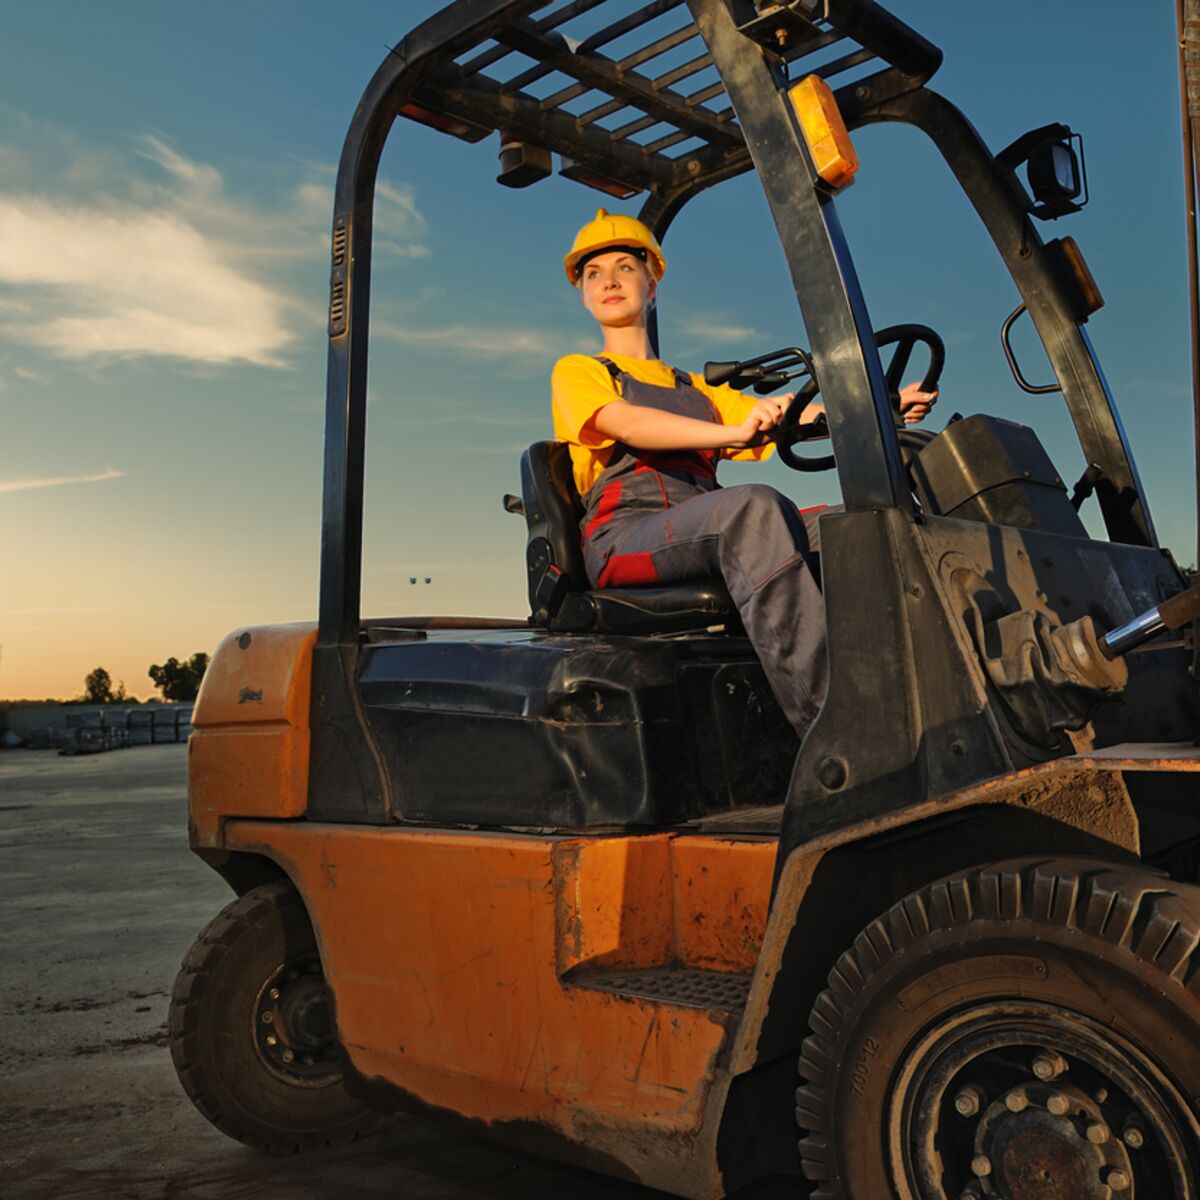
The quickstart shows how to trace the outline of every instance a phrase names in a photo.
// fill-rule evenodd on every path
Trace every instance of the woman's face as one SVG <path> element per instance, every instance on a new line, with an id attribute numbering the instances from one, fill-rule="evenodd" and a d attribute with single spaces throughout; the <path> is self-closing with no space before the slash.
<path id="1" fill-rule="evenodd" d="M 658 286 L 643 261 L 624 251 L 616 250 L 597 255 L 585 264 L 580 279 L 580 290 L 585 308 L 602 327 L 623 327 L 644 325 L 646 312 Z"/>

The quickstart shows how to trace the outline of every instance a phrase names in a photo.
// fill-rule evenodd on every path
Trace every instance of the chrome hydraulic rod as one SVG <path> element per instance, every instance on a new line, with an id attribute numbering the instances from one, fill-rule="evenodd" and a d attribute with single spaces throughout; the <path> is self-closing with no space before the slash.
<path id="1" fill-rule="evenodd" d="M 1177 630 L 1200 616 L 1200 584 L 1197 584 L 1149 609 L 1100 638 L 1100 649 L 1110 660 L 1135 648 L 1166 629 Z"/>

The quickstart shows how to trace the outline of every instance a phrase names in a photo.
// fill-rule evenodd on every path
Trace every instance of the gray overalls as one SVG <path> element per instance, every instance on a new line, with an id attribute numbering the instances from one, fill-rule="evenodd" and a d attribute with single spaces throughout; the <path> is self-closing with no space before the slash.
<path id="1" fill-rule="evenodd" d="M 595 587 L 666 584 L 722 576 L 779 702 L 792 723 L 801 734 L 815 717 L 825 694 L 827 677 L 823 604 L 817 576 L 817 509 L 801 513 L 792 502 L 770 486 L 754 484 L 722 488 L 715 479 L 719 451 L 642 451 L 617 443 L 606 467 L 586 496 L 582 527 L 585 565 Z M 718 424 L 720 415 L 685 373 L 674 369 L 674 388 L 643 383 L 600 356 L 624 401 Z"/>

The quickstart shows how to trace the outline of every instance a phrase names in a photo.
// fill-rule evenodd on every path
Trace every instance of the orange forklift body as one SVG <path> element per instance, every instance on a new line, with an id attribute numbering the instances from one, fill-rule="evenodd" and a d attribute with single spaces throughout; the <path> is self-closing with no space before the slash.
<path id="1" fill-rule="evenodd" d="M 790 857 L 771 906 L 778 837 L 716 834 L 577 835 L 339 825 L 304 819 L 303 751 L 306 741 L 313 627 L 297 625 L 236 630 L 218 648 L 194 712 L 189 795 L 193 848 L 220 869 L 230 858 L 272 865 L 296 886 L 313 921 L 343 1054 L 360 1090 L 396 1105 L 449 1116 L 509 1142 L 685 1196 L 722 1197 L 735 1181 L 717 1146 L 735 1080 L 782 1062 L 790 1089 L 796 1051 L 796 1021 L 781 1041 L 771 1030 L 767 1011 L 806 898 L 818 896 L 821 861 L 844 845 L 886 840 L 956 811 L 965 818 L 952 859 L 969 858 L 988 809 L 1008 809 L 1009 837 L 1023 839 L 1016 812 L 1045 819 L 1047 851 L 1103 846 L 1106 858 L 1137 859 L 1139 826 L 1122 779 L 1124 771 L 1200 771 L 1200 751 L 1138 746 L 1057 760 L 823 840 Z M 856 883 L 869 892 L 869 880 L 842 877 L 842 900 L 853 907 Z M 664 968 L 677 985 L 670 996 L 654 994 Z M 875 855 L 882 874 L 895 869 L 887 850 Z M 695 973 L 692 995 L 678 991 L 689 970 Z"/>

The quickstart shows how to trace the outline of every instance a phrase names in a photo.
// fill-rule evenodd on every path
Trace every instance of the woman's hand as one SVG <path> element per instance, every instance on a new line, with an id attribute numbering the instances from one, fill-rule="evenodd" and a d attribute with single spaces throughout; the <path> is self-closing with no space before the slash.
<path id="1" fill-rule="evenodd" d="M 746 419 L 740 425 L 726 427 L 728 431 L 728 445 L 735 448 L 742 448 L 758 446 L 768 440 L 767 434 L 778 426 L 787 408 L 794 398 L 794 393 L 773 397 L 766 397 L 757 401 Z"/>
<path id="2" fill-rule="evenodd" d="M 900 389 L 900 402 L 899 411 L 906 425 L 914 424 L 924 419 L 929 413 L 939 396 L 937 388 L 927 392 L 922 390 L 920 383 L 911 383 Z"/>

